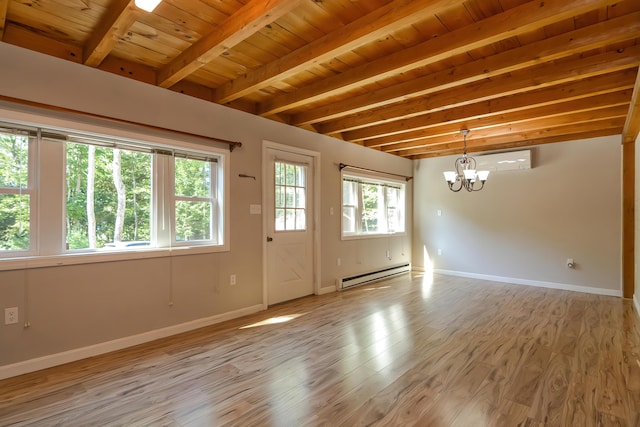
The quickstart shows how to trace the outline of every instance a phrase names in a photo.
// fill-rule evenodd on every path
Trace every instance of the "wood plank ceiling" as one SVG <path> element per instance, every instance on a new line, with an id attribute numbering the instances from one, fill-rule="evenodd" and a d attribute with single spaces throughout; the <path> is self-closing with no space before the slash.
<path id="1" fill-rule="evenodd" d="M 469 151 L 486 151 L 607 135 L 623 135 L 624 142 L 634 142 L 640 128 L 638 67 L 640 63 L 640 0 L 464 0 L 164 0 L 151 14 L 138 9 L 132 0 L 0 0 L 0 40 L 6 42 L 224 105 L 411 159 L 460 153 L 462 148 L 461 129 L 469 129 Z"/>

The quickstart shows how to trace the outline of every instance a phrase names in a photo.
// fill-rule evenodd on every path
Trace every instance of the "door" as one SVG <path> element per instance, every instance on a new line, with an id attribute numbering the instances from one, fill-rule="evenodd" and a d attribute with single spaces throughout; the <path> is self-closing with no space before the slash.
<path id="1" fill-rule="evenodd" d="M 266 223 L 267 241 L 266 245 L 267 277 L 267 301 L 270 305 L 312 294 L 314 289 L 314 247 L 313 198 L 314 157 L 270 148 L 266 152 L 267 157 L 266 168 Z"/>

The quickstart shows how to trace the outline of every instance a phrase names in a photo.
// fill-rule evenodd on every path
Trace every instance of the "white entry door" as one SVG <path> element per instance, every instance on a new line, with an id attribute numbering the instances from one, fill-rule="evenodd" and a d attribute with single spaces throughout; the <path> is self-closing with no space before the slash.
<path id="1" fill-rule="evenodd" d="M 265 151 L 267 156 L 266 168 L 266 223 L 267 241 L 266 245 L 267 263 L 267 301 L 270 305 L 312 294 L 314 289 L 314 271 L 313 176 L 313 157 L 270 148 Z"/>

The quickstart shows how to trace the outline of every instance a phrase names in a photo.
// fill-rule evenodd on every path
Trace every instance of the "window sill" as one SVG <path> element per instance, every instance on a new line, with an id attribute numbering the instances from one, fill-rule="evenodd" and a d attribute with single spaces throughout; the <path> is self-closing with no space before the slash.
<path id="1" fill-rule="evenodd" d="M 230 251 L 227 245 L 221 246 L 189 246 L 166 248 L 148 248 L 142 249 L 112 250 L 96 252 L 69 253 L 57 255 L 39 256 L 30 256 L 6 258 L 0 258 L 0 271 L 75 265 L 122 261 L 179 256 L 203 254 Z"/>
<path id="2" fill-rule="evenodd" d="M 341 236 L 341 240 L 354 240 L 363 239 L 378 238 L 401 237 L 406 236 L 406 232 L 400 232 L 396 233 L 391 233 L 365 234 L 343 235 Z"/>

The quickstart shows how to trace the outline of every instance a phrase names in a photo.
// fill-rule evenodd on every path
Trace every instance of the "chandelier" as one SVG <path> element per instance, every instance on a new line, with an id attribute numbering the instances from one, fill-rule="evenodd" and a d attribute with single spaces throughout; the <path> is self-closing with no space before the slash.
<path id="1" fill-rule="evenodd" d="M 469 132 L 466 128 L 460 131 L 464 138 L 464 144 L 463 155 L 455 160 L 455 171 L 448 171 L 444 172 L 444 176 L 451 191 L 458 192 L 463 188 L 470 192 L 477 191 L 482 190 L 490 172 L 486 170 L 476 171 L 476 162 L 474 158 L 467 155 L 466 138 Z"/>

